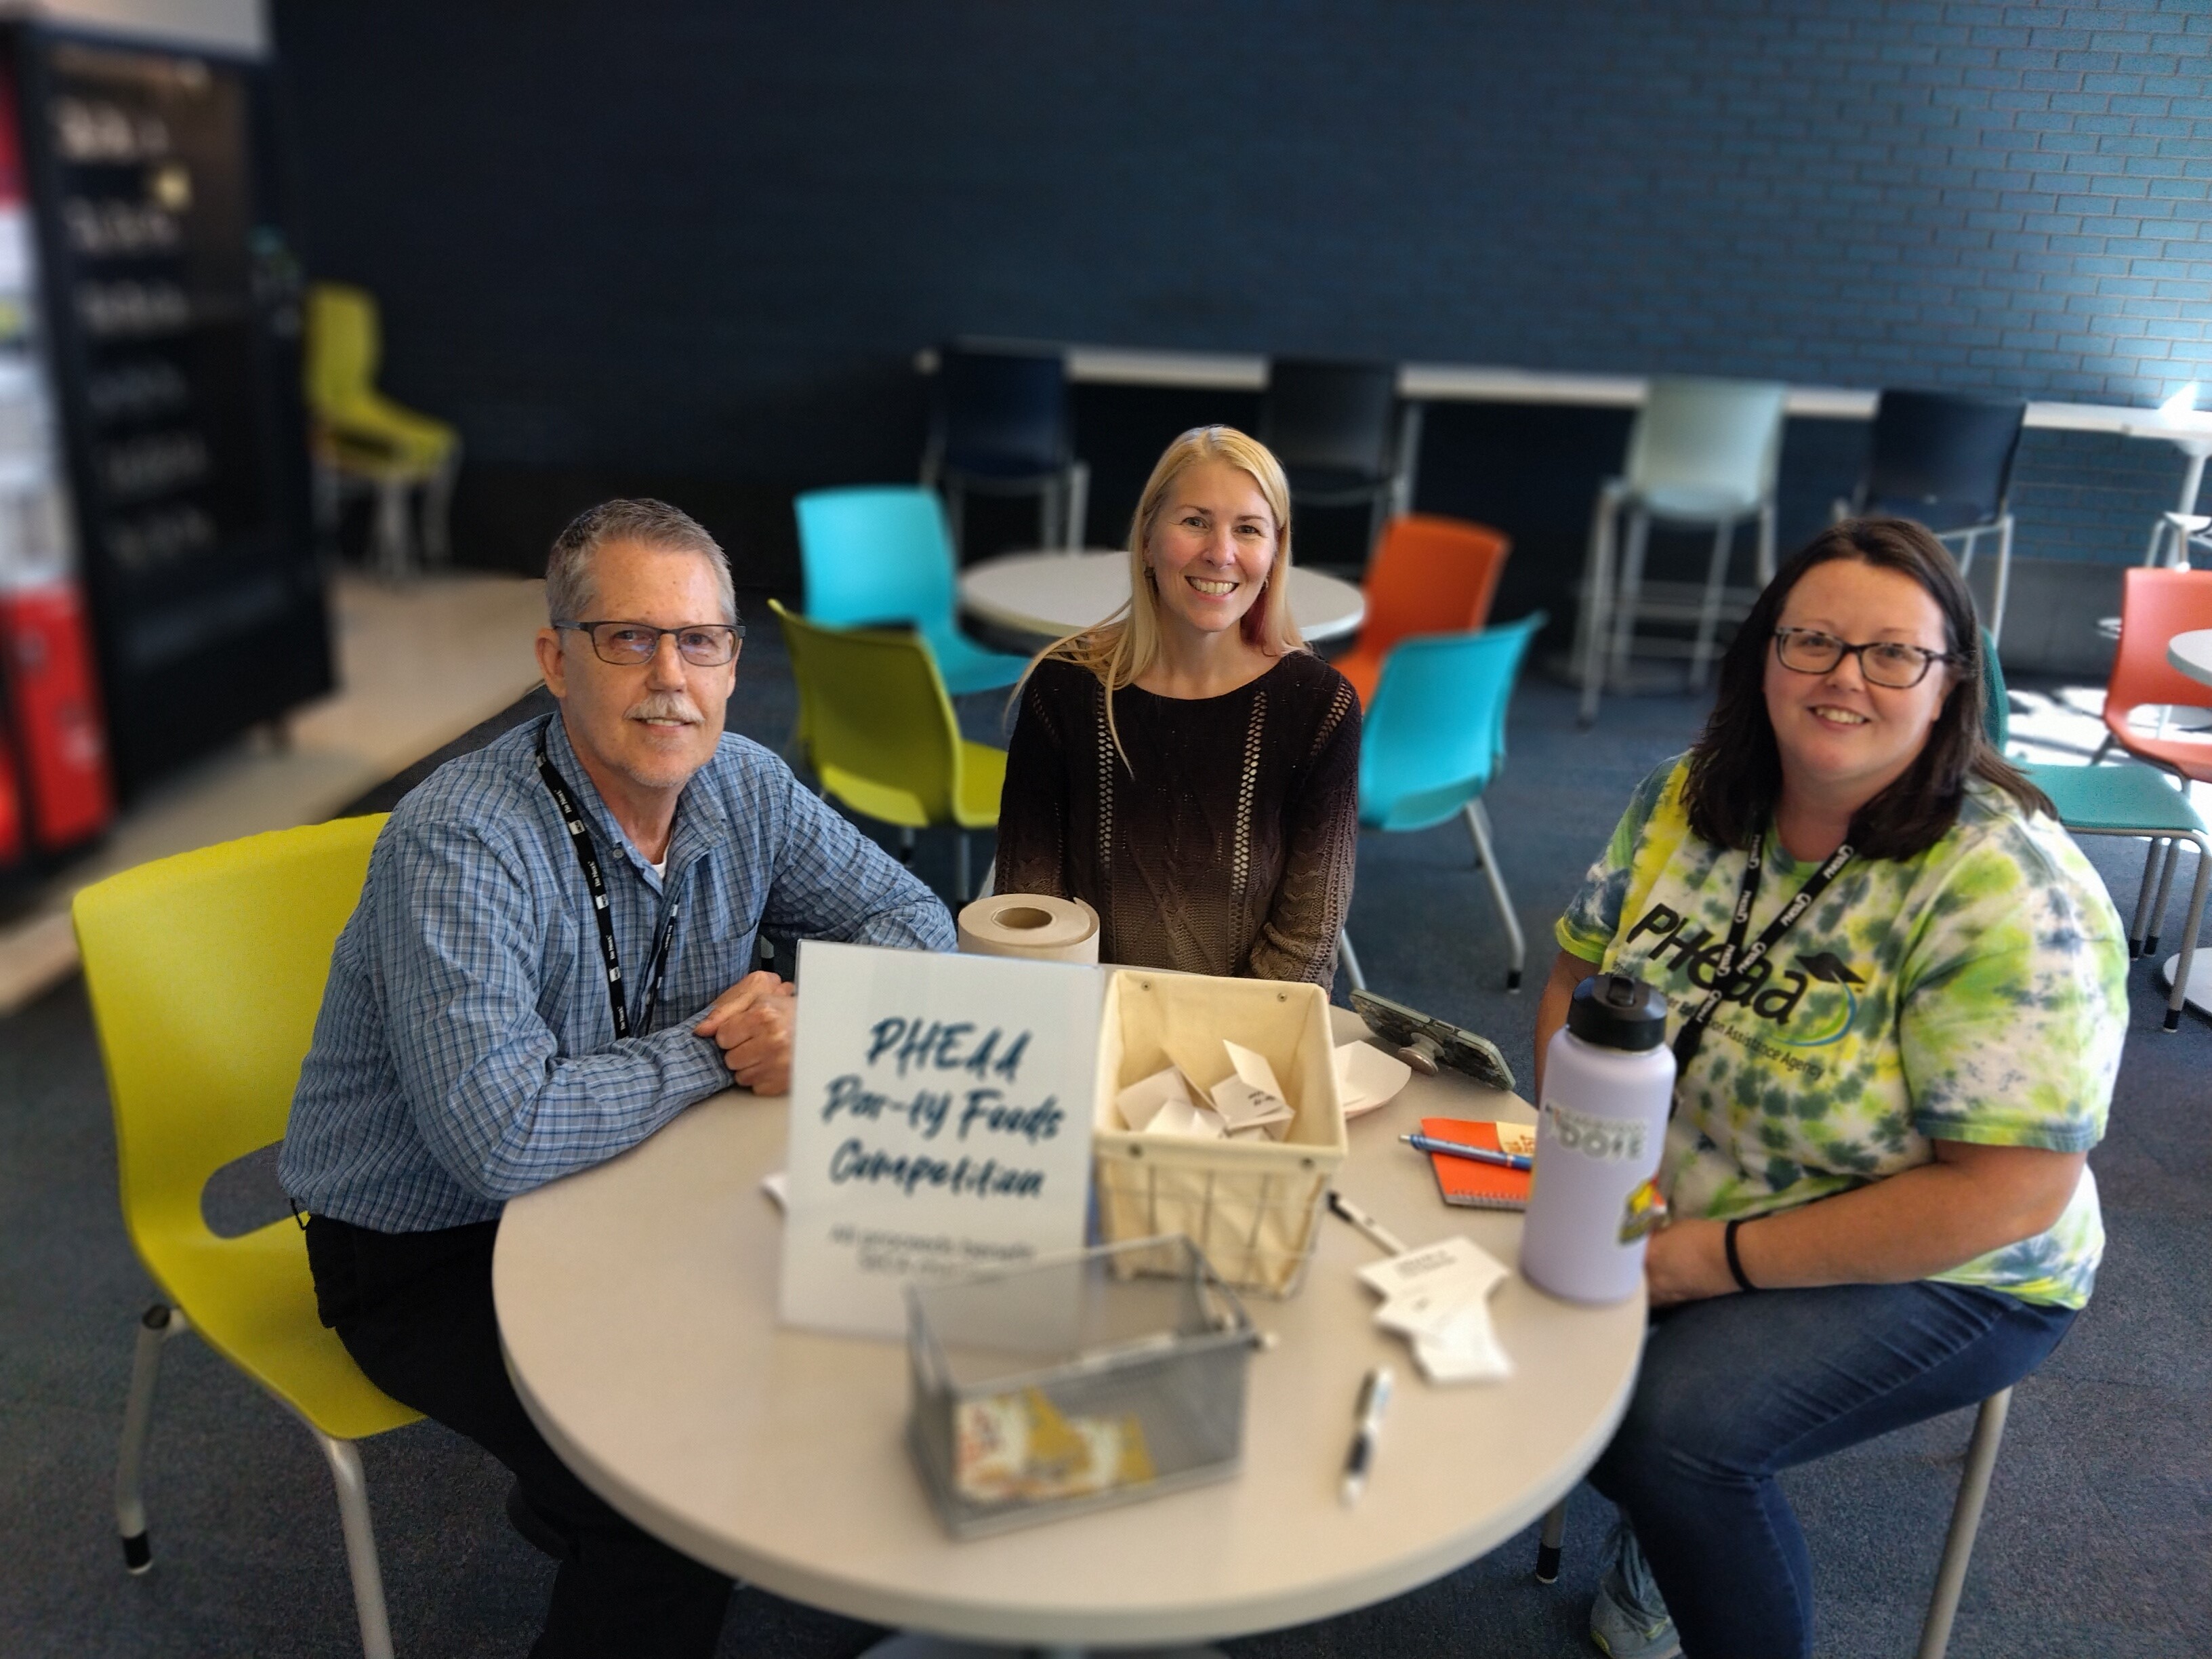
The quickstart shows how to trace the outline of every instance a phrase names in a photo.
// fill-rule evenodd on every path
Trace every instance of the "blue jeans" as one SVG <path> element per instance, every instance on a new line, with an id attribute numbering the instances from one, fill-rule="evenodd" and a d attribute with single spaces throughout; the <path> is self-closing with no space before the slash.
<path id="1" fill-rule="evenodd" d="M 1778 1472 L 1985 1398 L 2028 1375 L 2056 1346 L 2074 1319 L 2072 1310 L 2033 1305 L 2000 1293 L 1924 1281 L 1900 1285 L 1851 1285 L 1728 1296 L 1686 1304 L 1655 1315 L 1628 1414 L 1589 1480 L 1629 1518 L 1676 1625 L 1686 1659 L 1776 1659 L 1812 1653 L 1812 1569 L 1804 1538 L 1775 1478 Z"/>

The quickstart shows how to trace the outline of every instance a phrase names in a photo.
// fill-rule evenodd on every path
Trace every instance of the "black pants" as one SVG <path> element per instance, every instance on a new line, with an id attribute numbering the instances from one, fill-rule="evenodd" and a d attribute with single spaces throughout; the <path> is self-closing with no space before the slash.
<path id="1" fill-rule="evenodd" d="M 526 1498 L 564 1538 L 569 1548 L 557 1572 L 544 1631 L 531 1651 L 537 1659 L 567 1659 L 567 1656 L 713 1656 L 732 1591 L 731 1580 L 645 1534 L 592 1492 L 560 1460 L 531 1422 L 507 1377 L 500 1349 L 490 1274 L 496 1221 L 416 1234 L 385 1234 L 315 1216 L 307 1224 L 307 1244 L 321 1315 L 367 1376 L 387 1394 L 482 1445 L 514 1474 Z"/>

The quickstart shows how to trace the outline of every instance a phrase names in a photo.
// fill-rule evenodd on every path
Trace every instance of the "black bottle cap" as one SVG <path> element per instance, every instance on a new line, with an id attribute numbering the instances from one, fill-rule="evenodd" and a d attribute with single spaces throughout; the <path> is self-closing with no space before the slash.
<path id="1" fill-rule="evenodd" d="M 1573 991 L 1566 1022 L 1568 1030 L 1578 1038 L 1598 1046 L 1632 1052 L 1656 1049 L 1664 1042 L 1668 1005 L 1660 990 L 1625 975 L 1600 974 L 1581 981 Z"/>

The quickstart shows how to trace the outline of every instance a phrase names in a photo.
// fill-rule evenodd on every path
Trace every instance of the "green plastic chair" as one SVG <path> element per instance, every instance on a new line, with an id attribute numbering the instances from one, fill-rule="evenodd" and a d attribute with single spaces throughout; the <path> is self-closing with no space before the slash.
<path id="1" fill-rule="evenodd" d="M 419 1418 L 372 1385 L 319 1317 L 301 1228 L 289 1216 L 236 1238 L 216 1236 L 202 1217 L 202 1190 L 217 1169 L 281 1140 L 324 992 L 333 946 L 360 894 L 381 815 L 262 835 L 146 864 L 96 883 L 76 895 L 72 912 L 112 1103 L 124 1224 L 161 1297 L 142 1318 L 116 1480 L 117 1514 L 127 1568 L 136 1574 L 151 1563 L 140 1480 L 161 1352 L 167 1340 L 189 1328 L 302 1420 L 323 1450 L 336 1486 L 365 1656 L 391 1659 L 391 1639 L 357 1441 Z"/>
<path id="2" fill-rule="evenodd" d="M 401 577 L 413 567 L 416 550 L 410 504 L 411 493 L 421 492 L 422 550 L 426 562 L 444 563 L 450 556 L 449 503 L 462 453 L 459 434 L 453 426 L 405 407 L 386 396 L 376 385 L 381 358 L 380 324 L 375 298 L 359 287 L 329 283 L 312 284 L 307 295 L 304 387 L 311 416 L 317 511 L 326 529 L 334 532 L 344 495 L 368 493 L 376 502 L 371 543 L 380 568 L 386 576 Z"/>
<path id="3" fill-rule="evenodd" d="M 959 830 L 956 899 L 969 897 L 969 830 L 995 828 L 1006 764 L 1006 750 L 962 738 L 949 696 L 927 644 L 918 634 L 891 629 L 841 629 L 822 626 L 769 601 L 783 628 L 799 695 L 799 736 L 825 793 L 864 816 L 900 827 L 909 861 L 916 830 L 949 825 Z"/>
<path id="4" fill-rule="evenodd" d="M 2130 957 L 2155 955 L 2181 843 L 2193 842 L 2198 854 L 2181 950 L 2176 960 L 2163 1030 L 2178 1031 L 2212 880 L 2212 837 L 2189 799 L 2186 784 L 2151 766 L 2108 765 L 2021 763 L 2021 769 L 2051 799 L 2060 822 L 2072 834 L 2147 837 L 2149 848 L 2130 932 Z M 2002 672 L 1991 635 L 1984 629 L 1982 632 L 1984 732 L 2002 754 L 2008 739 L 2008 709 Z"/>
<path id="5" fill-rule="evenodd" d="M 1506 989 L 1519 989 L 1525 963 L 1526 941 L 1498 866 L 1480 796 L 1504 762 L 1510 692 L 1529 642 L 1548 619 L 1540 611 L 1521 620 L 1478 631 L 1419 635 L 1401 641 L 1384 659 L 1380 679 L 1363 722 L 1358 778 L 1358 820 L 1362 828 L 1413 831 L 1463 817 L 1509 939 L 1510 956 Z M 1365 989 L 1365 980 L 1347 934 L 1340 932 L 1340 951 L 1353 988 Z"/>

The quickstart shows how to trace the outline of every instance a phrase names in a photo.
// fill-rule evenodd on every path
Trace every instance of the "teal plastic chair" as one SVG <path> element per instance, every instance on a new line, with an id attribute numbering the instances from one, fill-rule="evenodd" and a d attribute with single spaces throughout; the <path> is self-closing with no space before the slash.
<path id="1" fill-rule="evenodd" d="M 2146 837 L 2149 847 L 2130 933 L 2130 957 L 2155 954 L 2181 842 L 2187 840 L 2197 848 L 2197 867 L 2180 951 L 2175 961 L 2163 1030 L 2178 1031 L 2212 879 L 2212 837 L 2189 799 L 2186 783 L 2148 766 L 2014 763 L 2051 800 L 2060 821 L 2070 834 Z M 1982 629 L 1985 734 L 2002 754 L 2008 739 L 2008 707 L 2002 669 L 1992 636 Z"/>
<path id="2" fill-rule="evenodd" d="M 805 585 L 805 616 L 819 625 L 842 628 L 902 623 L 912 625 L 925 639 L 947 693 L 954 696 L 1011 687 L 1026 667 L 1026 658 L 984 649 L 970 642 L 957 629 L 954 556 L 942 506 L 934 493 L 915 486 L 856 486 L 805 492 L 795 499 Z"/>
<path id="3" fill-rule="evenodd" d="M 1521 988 L 1527 945 L 1498 862 L 1481 794 L 1503 765 L 1510 693 L 1531 640 L 1548 619 L 1539 612 L 1516 622 L 1478 631 L 1414 636 L 1401 641 L 1384 659 L 1381 678 L 1364 717 L 1358 778 L 1358 820 L 1363 828 L 1390 831 L 1425 830 L 1456 816 L 1464 818 L 1510 944 L 1507 990 Z M 1340 933 L 1340 951 L 1352 986 L 1363 989 L 1366 982 L 1348 936 Z"/>

